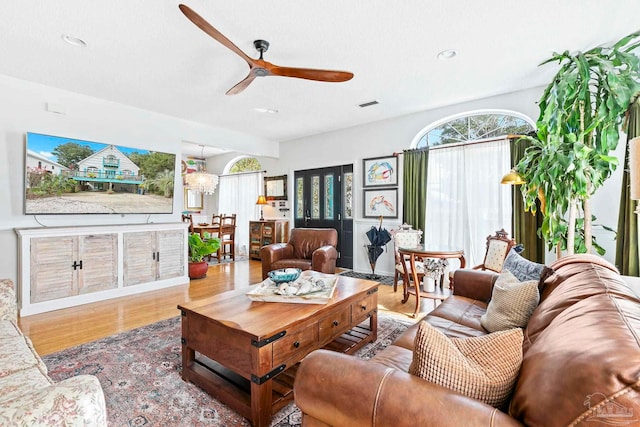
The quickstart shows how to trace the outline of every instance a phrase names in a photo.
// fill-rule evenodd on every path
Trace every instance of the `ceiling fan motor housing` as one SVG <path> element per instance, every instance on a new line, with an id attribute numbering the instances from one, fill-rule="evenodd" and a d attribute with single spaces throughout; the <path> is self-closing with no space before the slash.
<path id="1" fill-rule="evenodd" d="M 269 47 L 269 43 L 268 41 L 259 39 L 260 40 L 255 40 L 253 43 L 255 48 L 260 52 L 260 56 L 262 60 L 262 54 L 267 51 Z"/>

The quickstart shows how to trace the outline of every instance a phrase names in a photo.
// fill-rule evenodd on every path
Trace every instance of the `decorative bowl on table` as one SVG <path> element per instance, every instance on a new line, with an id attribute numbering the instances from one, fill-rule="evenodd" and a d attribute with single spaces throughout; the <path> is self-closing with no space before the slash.
<path id="1" fill-rule="evenodd" d="M 207 226 L 210 224 L 208 223 L 201 222 L 197 224 L 200 226 Z"/>
<path id="2" fill-rule="evenodd" d="M 276 283 L 280 283 L 291 282 L 295 280 L 299 277 L 301 273 L 301 269 L 297 268 L 284 268 L 286 269 L 273 270 L 268 272 L 268 276 L 272 281 Z"/>

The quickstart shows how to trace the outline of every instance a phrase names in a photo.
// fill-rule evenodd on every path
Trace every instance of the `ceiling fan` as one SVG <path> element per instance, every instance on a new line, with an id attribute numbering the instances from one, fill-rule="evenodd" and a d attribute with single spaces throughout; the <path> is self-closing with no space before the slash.
<path id="1" fill-rule="evenodd" d="M 259 59 L 253 59 L 247 55 L 215 28 L 199 15 L 186 5 L 180 3 L 179 7 L 183 14 L 197 26 L 210 36 L 245 60 L 249 66 L 250 70 L 246 78 L 238 83 L 226 92 L 227 95 L 235 95 L 245 90 L 256 77 L 275 76 L 291 77 L 312 80 L 328 82 L 342 82 L 350 80 L 353 76 L 352 72 L 301 68 L 287 67 L 278 66 L 263 59 L 263 53 L 267 51 L 269 46 L 268 42 L 264 40 L 255 40 L 254 45 L 260 54 Z"/>

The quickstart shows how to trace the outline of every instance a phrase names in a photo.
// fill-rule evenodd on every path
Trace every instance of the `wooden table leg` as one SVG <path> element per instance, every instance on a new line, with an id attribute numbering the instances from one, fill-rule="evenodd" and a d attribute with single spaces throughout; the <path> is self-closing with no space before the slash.
<path id="1" fill-rule="evenodd" d="M 251 419 L 253 427 L 267 427 L 270 425 L 272 416 L 272 380 L 266 380 L 263 384 L 257 384 L 252 381 L 251 384 Z"/>
<path id="2" fill-rule="evenodd" d="M 189 325 L 188 321 L 188 317 L 183 310 L 181 313 L 181 335 L 182 349 L 181 353 L 182 357 L 182 376 L 183 380 L 188 381 L 188 376 L 184 373 L 190 369 L 195 359 L 195 351 L 189 347 L 188 348 L 186 338 L 188 335 L 188 329 Z"/>
<path id="3" fill-rule="evenodd" d="M 411 254 L 410 258 L 410 262 L 414 285 L 416 298 L 416 307 L 412 317 L 416 318 L 420 310 L 420 292 L 421 290 L 420 285 L 421 285 L 419 281 L 415 263 L 415 255 Z"/>
<path id="4" fill-rule="evenodd" d="M 377 310 L 374 310 L 371 317 L 370 318 L 370 327 L 372 331 L 371 336 L 372 340 L 370 341 L 373 342 L 377 341 L 377 333 L 378 325 L 377 318 Z"/>

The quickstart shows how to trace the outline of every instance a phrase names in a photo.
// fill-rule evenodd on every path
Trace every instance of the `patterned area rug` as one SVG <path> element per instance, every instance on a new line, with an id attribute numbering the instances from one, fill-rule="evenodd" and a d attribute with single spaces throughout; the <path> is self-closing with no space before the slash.
<path id="1" fill-rule="evenodd" d="M 383 285 L 393 286 L 394 278 L 393 276 L 373 275 L 366 273 L 359 273 L 352 271 L 346 271 L 340 274 L 348 277 L 352 277 L 362 279 L 374 280 L 378 282 Z"/>
<path id="2" fill-rule="evenodd" d="M 250 426 L 249 422 L 193 384 L 184 382 L 180 376 L 181 369 L 180 316 L 85 344 L 43 357 L 51 378 L 56 382 L 80 374 L 96 375 L 100 381 L 106 398 L 109 426 L 155 426 L 159 427 L 188 426 Z M 378 317 L 378 340 L 362 348 L 355 356 L 368 359 L 395 340 L 412 323 L 381 312 Z M 297 407 L 292 403 L 273 416 L 272 426 L 285 427 L 301 425 L 301 414 Z"/>

